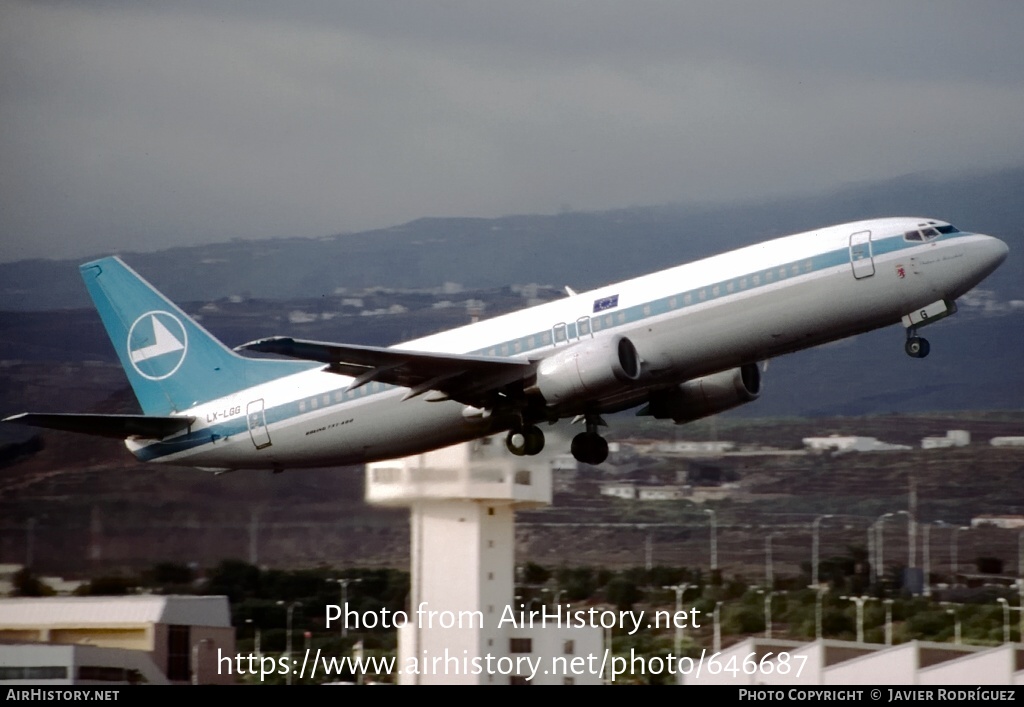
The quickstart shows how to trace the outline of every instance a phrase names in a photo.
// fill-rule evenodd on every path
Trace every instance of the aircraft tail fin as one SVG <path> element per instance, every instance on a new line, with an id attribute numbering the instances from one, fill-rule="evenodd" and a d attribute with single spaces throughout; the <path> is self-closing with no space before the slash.
<path id="1" fill-rule="evenodd" d="M 108 257 L 79 266 L 82 276 L 142 409 L 146 414 L 163 416 L 182 411 L 200 403 L 228 396 L 236 391 L 311 368 L 316 364 L 287 361 L 246 359 L 230 350 L 117 257 Z"/>

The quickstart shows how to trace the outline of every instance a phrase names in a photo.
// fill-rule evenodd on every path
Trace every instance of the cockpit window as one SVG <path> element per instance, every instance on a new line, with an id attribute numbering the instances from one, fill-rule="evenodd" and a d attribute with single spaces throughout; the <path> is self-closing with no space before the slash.
<path id="1" fill-rule="evenodd" d="M 944 225 L 940 225 L 931 223 L 935 225 L 925 224 L 920 224 L 920 228 L 905 232 L 903 236 L 905 240 L 913 242 L 926 242 L 934 239 L 944 234 L 958 233 L 960 231 L 956 227 L 948 224 Z"/>

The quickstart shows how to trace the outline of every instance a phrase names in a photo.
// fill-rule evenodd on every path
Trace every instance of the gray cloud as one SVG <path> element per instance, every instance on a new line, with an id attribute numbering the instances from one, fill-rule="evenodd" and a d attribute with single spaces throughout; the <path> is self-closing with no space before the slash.
<path id="1" fill-rule="evenodd" d="M 938 168 L 965 170 L 1017 162 L 1024 156 L 1024 55 L 1019 38 L 1024 6 L 1010 3 L 818 3 L 538 2 L 295 2 L 4 2 L 0 3 L 0 259 L 83 255 L 237 238 L 324 234 L 390 225 L 426 215 L 480 215 L 606 208 L 636 204 L 778 195 Z"/>

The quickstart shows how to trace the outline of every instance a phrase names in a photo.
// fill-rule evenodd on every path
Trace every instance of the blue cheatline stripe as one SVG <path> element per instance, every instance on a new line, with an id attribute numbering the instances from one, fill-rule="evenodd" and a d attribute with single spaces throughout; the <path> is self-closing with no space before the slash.
<path id="1" fill-rule="evenodd" d="M 653 317 L 756 290 L 783 281 L 850 264 L 849 248 L 843 248 L 749 273 L 590 318 L 594 332 L 617 328 Z M 334 408 L 362 398 L 374 397 L 400 387 L 376 382 L 353 391 L 341 387 L 299 400 L 290 401 L 265 409 L 267 427 L 316 410 Z M 227 437 L 248 432 L 246 415 L 171 439 L 149 445 L 135 453 L 139 458 L 146 461 L 188 450 Z M 466 353 L 473 355 L 504 357 L 553 347 L 550 328 Z M 899 235 L 871 241 L 872 258 L 923 244 L 919 242 L 907 242 Z M 577 324 L 566 324 L 567 343 L 577 338 Z M 955 232 L 931 241 L 974 235 L 966 232 Z M 740 280 L 747 280 L 746 288 L 739 288 Z M 310 404 L 313 399 L 318 400 L 316 409 Z M 778 273 L 784 270 L 786 275 L 780 279 Z M 770 281 L 766 278 L 769 272 L 773 275 Z"/>

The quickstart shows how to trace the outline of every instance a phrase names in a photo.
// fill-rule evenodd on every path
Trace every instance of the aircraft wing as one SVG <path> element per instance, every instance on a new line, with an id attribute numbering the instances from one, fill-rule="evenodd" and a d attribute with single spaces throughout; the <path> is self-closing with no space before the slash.
<path id="1" fill-rule="evenodd" d="M 262 352 L 325 363 L 329 371 L 354 377 L 350 390 L 374 381 L 410 388 L 406 399 L 431 391 L 440 391 L 446 398 L 485 408 L 489 399 L 503 387 L 521 380 L 533 372 L 535 366 L 531 362 L 517 359 L 426 352 L 302 340 L 285 337 L 272 337 L 240 345 L 239 350 Z"/>
<path id="2" fill-rule="evenodd" d="M 32 426 L 122 439 L 133 436 L 158 439 L 186 429 L 196 420 L 192 416 L 154 416 L 117 414 L 113 415 L 60 413 L 23 413 L 2 419 L 1 421 Z"/>

